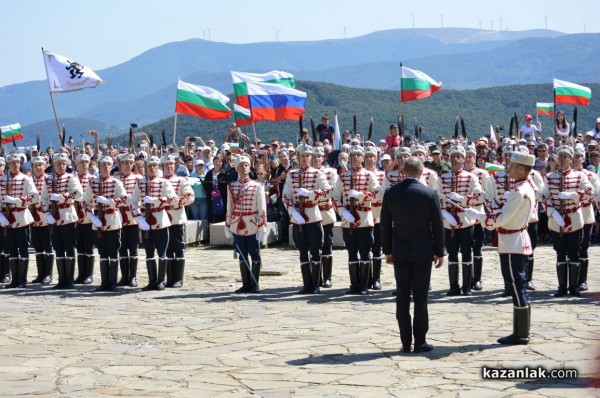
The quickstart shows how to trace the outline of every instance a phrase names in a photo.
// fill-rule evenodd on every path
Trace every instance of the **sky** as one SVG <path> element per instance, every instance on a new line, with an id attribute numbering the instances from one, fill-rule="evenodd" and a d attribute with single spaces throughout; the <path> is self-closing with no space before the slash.
<path id="1" fill-rule="evenodd" d="M 600 2 L 596 0 L 503 0 L 499 1 L 443 0 L 423 0 L 416 2 L 393 0 L 312 0 L 290 1 L 259 0 L 249 1 L 232 0 L 220 1 L 188 0 L 104 0 L 95 2 L 83 0 L 3 0 L 0 5 L 2 28 L 0 32 L 0 53 L 4 59 L 0 64 L 0 87 L 25 81 L 46 79 L 41 48 L 70 58 L 96 71 L 125 62 L 145 51 L 166 43 L 195 38 L 232 43 L 304 41 L 351 38 L 381 30 L 421 28 L 460 27 L 515 31 L 546 28 L 566 33 L 600 33 Z"/>

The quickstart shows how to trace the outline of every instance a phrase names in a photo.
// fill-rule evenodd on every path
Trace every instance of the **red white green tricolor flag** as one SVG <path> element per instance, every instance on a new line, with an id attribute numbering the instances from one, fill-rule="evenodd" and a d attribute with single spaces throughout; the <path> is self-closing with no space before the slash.
<path id="1" fill-rule="evenodd" d="M 266 73 L 252 73 L 231 71 L 235 97 L 236 97 L 236 102 L 241 106 L 245 108 L 250 108 L 248 98 L 248 91 L 246 82 L 269 83 L 277 84 L 291 88 L 295 88 L 295 82 L 294 75 L 287 72 L 274 70 Z"/>
<path id="2" fill-rule="evenodd" d="M 2 138 L 2 144 L 6 144 L 13 141 L 13 135 L 15 141 L 20 140 L 24 138 L 21 128 L 21 125 L 18 123 L 0 127 L 0 130 Z"/>
<path id="3" fill-rule="evenodd" d="M 434 81 L 431 77 L 420 71 L 415 70 L 402 66 L 401 69 L 401 101 L 404 102 L 426 98 L 430 96 L 433 93 L 441 89 L 443 83 Z"/>
<path id="4" fill-rule="evenodd" d="M 179 114 L 186 114 L 201 118 L 215 120 L 226 119 L 230 117 L 233 111 L 225 104 L 229 101 L 229 98 L 220 92 L 209 87 L 194 85 L 179 80 L 178 83 L 175 112 Z"/>
<path id="5" fill-rule="evenodd" d="M 238 127 L 244 126 L 252 124 L 252 121 L 250 109 L 245 108 L 237 104 L 234 104 L 234 117 L 237 128 Z"/>
<path id="6" fill-rule="evenodd" d="M 554 116 L 554 104 L 552 103 L 543 103 L 537 102 L 536 105 L 536 111 L 537 115 L 546 115 L 552 117 Z"/>
<path id="7" fill-rule="evenodd" d="M 589 102 L 592 96 L 590 88 L 576 84 L 556 79 L 554 79 L 554 87 L 555 103 L 561 103 L 577 105 L 589 106 Z"/>

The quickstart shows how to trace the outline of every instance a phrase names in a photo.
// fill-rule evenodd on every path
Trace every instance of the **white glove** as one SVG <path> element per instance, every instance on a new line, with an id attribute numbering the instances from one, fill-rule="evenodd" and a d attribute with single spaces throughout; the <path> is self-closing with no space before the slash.
<path id="1" fill-rule="evenodd" d="M 304 188 L 299 188 L 298 191 L 298 196 L 307 197 L 309 197 L 311 195 L 312 191 L 309 190 Z"/>
<path id="2" fill-rule="evenodd" d="M 56 221 L 52 215 L 53 214 L 48 213 L 47 216 L 47 223 L 51 225 L 54 224 L 55 224 Z"/>
<path id="3" fill-rule="evenodd" d="M 9 225 L 10 224 L 8 220 L 3 213 L 0 213 L 0 226 L 5 227 Z"/>
<path id="4" fill-rule="evenodd" d="M 562 217 L 558 211 L 554 211 L 552 215 L 553 218 L 558 225 L 562 228 L 565 226 L 565 222 L 563 217 Z"/>
<path id="5" fill-rule="evenodd" d="M 464 210 L 465 214 L 470 218 L 479 220 L 483 218 L 485 218 L 486 214 L 484 211 L 479 211 L 475 209 L 469 208 L 468 208 Z"/>
<path id="6" fill-rule="evenodd" d="M 442 209 L 442 215 L 447 222 L 452 226 L 455 227 L 458 225 L 456 220 L 446 209 Z"/>
<path id="7" fill-rule="evenodd" d="M 510 195 L 510 191 L 505 191 L 503 194 L 504 199 L 507 200 Z"/>
<path id="8" fill-rule="evenodd" d="M 558 196 L 559 196 L 559 199 L 566 200 L 574 200 L 579 198 L 579 194 L 576 192 L 560 192 Z"/>
<path id="9" fill-rule="evenodd" d="M 465 197 L 461 195 L 456 193 L 457 192 L 451 192 L 448 194 L 448 198 L 454 201 L 460 202 L 464 200 L 465 198 Z"/>
<path id="10" fill-rule="evenodd" d="M 233 239 L 233 235 L 228 226 L 225 226 L 224 229 L 224 236 L 229 240 Z"/>
<path id="11" fill-rule="evenodd" d="M 342 212 L 341 216 L 345 219 L 350 223 L 354 223 L 355 222 L 355 218 L 348 209 L 343 209 Z"/>
<path id="12" fill-rule="evenodd" d="M 98 228 L 100 228 L 102 227 L 102 223 L 100 219 L 97 216 L 90 212 L 87 213 L 88 217 L 92 223 L 94 225 Z"/>
<path id="13" fill-rule="evenodd" d="M 360 200 L 362 200 L 363 199 L 365 195 L 361 192 L 356 190 L 349 190 L 348 193 L 348 197 L 350 198 L 354 198 Z"/>
<path id="14" fill-rule="evenodd" d="M 278 195 L 274 194 L 269 197 L 271 202 L 272 203 L 276 203 L 277 201 L 277 196 Z"/>
<path id="15" fill-rule="evenodd" d="M 49 197 L 50 201 L 59 201 L 63 198 L 62 194 L 52 193 Z"/>
<path id="16" fill-rule="evenodd" d="M 97 203 L 103 204 L 105 205 L 109 205 L 111 200 L 103 196 L 97 196 L 96 199 Z"/>
<path id="17" fill-rule="evenodd" d="M 149 196 L 145 196 L 143 199 L 143 203 L 146 204 L 151 204 L 153 205 L 161 203 L 159 198 L 154 198 Z"/>
<path id="18" fill-rule="evenodd" d="M 258 242 L 262 242 L 264 239 L 265 235 L 265 231 L 258 231 L 256 235 L 256 238 Z"/>
<path id="19" fill-rule="evenodd" d="M 145 218 L 141 217 L 138 220 L 138 225 L 141 230 L 146 231 L 150 230 L 150 226 L 146 220 Z"/>
<path id="20" fill-rule="evenodd" d="M 299 224 L 305 224 L 306 221 L 305 220 L 303 216 L 296 210 L 294 210 L 291 214 L 292 218 Z"/>
<path id="21" fill-rule="evenodd" d="M 5 195 L 3 199 L 4 203 L 11 204 L 18 204 L 19 200 L 18 198 L 7 195 Z"/>

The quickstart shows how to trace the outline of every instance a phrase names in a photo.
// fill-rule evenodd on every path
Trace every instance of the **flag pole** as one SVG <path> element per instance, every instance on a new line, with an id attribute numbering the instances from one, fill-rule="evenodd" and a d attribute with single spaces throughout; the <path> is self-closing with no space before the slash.
<path id="1" fill-rule="evenodd" d="M 175 145 L 176 141 L 176 135 L 177 117 L 177 112 L 175 112 L 174 123 L 173 140 L 173 145 Z M 180 80 L 180 79 L 179 75 L 178 78 L 178 84 Z M 176 96 L 176 104 L 177 102 L 177 94 Z"/>
<path id="2" fill-rule="evenodd" d="M 401 61 L 400 66 L 401 77 L 400 86 L 400 93 L 401 113 L 401 121 L 400 119 L 401 126 L 398 126 L 399 130 L 399 132 L 402 132 L 402 141 L 404 138 L 403 134 L 404 130 L 404 103 L 402 100 L 402 71 L 403 65 Z M 402 142 L 401 145 L 403 144 Z"/>
<path id="3" fill-rule="evenodd" d="M 50 94 L 51 103 L 55 119 L 57 127 L 58 132 L 60 135 L 61 131 L 60 124 L 58 119 L 57 114 L 55 107 L 55 105 L 53 99 L 53 94 L 52 92 L 48 93 Z"/>
<path id="4" fill-rule="evenodd" d="M 258 150 L 258 142 L 256 133 L 255 124 L 253 120 L 252 123 L 252 128 L 254 137 L 254 141 L 255 145 L 257 148 Z"/>

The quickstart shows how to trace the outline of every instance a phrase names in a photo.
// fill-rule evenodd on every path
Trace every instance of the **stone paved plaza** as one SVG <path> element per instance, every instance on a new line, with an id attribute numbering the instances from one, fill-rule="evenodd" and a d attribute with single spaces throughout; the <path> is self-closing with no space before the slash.
<path id="1" fill-rule="evenodd" d="M 26 289 L 0 289 L 0 396 L 79 397 L 143 396 L 148 397 L 304 397 L 332 396 L 343 397 L 549 397 L 600 396 L 598 378 L 600 351 L 600 318 L 598 308 L 600 285 L 600 247 L 591 248 L 590 289 L 582 298 L 550 298 L 556 287 L 554 254 L 550 245 L 537 248 L 534 278 L 538 289 L 532 293 L 532 342 L 527 346 L 500 346 L 495 340 L 512 332 L 512 306 L 509 298 L 499 298 L 502 286 L 497 256 L 491 248 L 484 248 L 484 290 L 471 297 L 447 297 L 447 267 L 433 271 L 428 341 L 436 347 L 433 352 L 422 354 L 401 354 L 393 296 L 393 268 L 384 266 L 382 280 L 385 289 L 365 297 L 343 295 L 349 280 L 344 251 L 334 251 L 334 286 L 318 295 L 297 295 L 301 280 L 296 251 L 279 245 L 262 250 L 264 264 L 260 295 L 236 295 L 231 293 L 240 285 L 238 265 L 230 250 L 206 247 L 188 248 L 185 287 L 150 293 L 126 287 L 121 293 L 94 293 L 91 285 L 71 291 L 58 291 L 32 284 Z M 576 368 L 580 377 L 575 380 L 483 380 L 483 366 L 495 368 L 542 367 L 549 369 Z M 141 287 L 147 282 L 143 257 L 139 273 Z M 94 283 L 99 283 L 98 264 Z"/>

